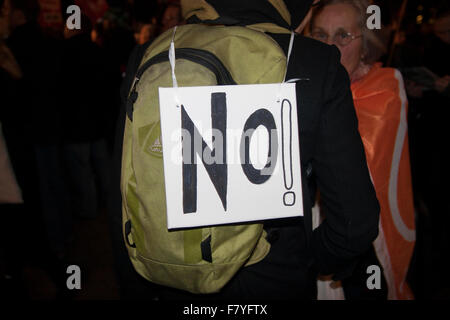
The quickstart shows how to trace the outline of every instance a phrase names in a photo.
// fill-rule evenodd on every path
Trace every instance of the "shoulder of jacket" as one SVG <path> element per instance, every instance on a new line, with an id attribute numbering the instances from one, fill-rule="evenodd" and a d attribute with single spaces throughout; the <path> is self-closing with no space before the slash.
<path id="1" fill-rule="evenodd" d="M 313 65 L 316 67 L 325 68 L 329 67 L 329 63 L 330 59 L 336 61 L 340 61 L 340 52 L 335 46 L 331 46 L 327 44 L 321 42 L 314 39 L 303 36 L 297 36 L 294 43 L 293 54 L 294 57 L 299 57 L 296 59 L 301 59 L 300 63 Z"/>

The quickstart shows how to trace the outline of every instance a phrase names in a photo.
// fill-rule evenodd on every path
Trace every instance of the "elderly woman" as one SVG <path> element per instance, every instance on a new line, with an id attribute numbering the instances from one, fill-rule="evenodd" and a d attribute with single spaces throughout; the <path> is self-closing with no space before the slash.
<path id="1" fill-rule="evenodd" d="M 371 292 L 377 292 L 367 288 L 368 279 L 374 271 L 367 269 L 377 258 L 381 264 L 388 288 L 388 299 L 412 299 L 413 295 L 406 282 L 406 278 L 415 242 L 414 210 L 410 169 L 407 127 L 407 102 L 401 75 L 397 70 L 383 67 L 376 62 L 383 52 L 383 45 L 373 30 L 369 30 L 366 25 L 368 1 L 362 0 L 332 0 L 320 2 L 314 10 L 310 25 L 310 37 L 337 47 L 341 53 L 341 62 L 347 71 L 351 81 L 351 89 L 359 124 L 359 129 L 364 145 L 369 168 L 381 208 L 380 231 L 378 238 L 374 242 L 376 257 L 368 255 L 356 269 L 352 277 L 342 282 L 346 298 L 357 298 L 358 294 L 370 296 Z M 377 289 L 376 278 L 371 278 L 374 285 Z"/>

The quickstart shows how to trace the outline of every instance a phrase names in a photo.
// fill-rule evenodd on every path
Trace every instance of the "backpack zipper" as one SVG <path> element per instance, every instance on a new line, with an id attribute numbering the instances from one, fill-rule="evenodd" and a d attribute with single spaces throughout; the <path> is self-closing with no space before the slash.
<path id="1" fill-rule="evenodd" d="M 215 74 L 217 81 L 217 85 L 235 85 L 236 83 L 230 73 L 219 59 L 213 54 L 205 50 L 189 48 L 180 48 L 175 50 L 176 59 L 185 59 L 199 64 L 207 68 Z M 153 65 L 159 63 L 169 61 L 169 51 L 164 51 L 151 58 L 140 67 L 137 72 L 133 83 L 131 92 L 127 100 L 127 114 L 130 120 L 132 121 L 133 106 L 138 96 L 136 89 L 137 84 L 145 71 Z"/>

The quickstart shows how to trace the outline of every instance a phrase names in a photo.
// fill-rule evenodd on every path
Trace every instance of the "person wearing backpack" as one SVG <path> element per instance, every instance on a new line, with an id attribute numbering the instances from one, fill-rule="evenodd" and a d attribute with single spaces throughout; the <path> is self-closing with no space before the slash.
<path id="1" fill-rule="evenodd" d="M 205 281 L 193 279 L 203 272 L 200 268 L 210 266 L 211 255 L 205 255 L 198 265 L 185 265 L 181 267 L 174 264 L 154 262 L 145 257 L 148 246 L 169 254 L 170 249 L 164 250 L 164 227 L 159 225 L 162 237 L 149 242 L 145 242 L 151 235 L 144 220 L 139 220 L 135 206 L 142 202 L 145 209 L 153 210 L 145 201 L 165 201 L 156 199 L 159 191 L 152 192 L 153 198 L 145 199 L 136 193 L 136 177 L 142 178 L 130 163 L 137 160 L 130 158 L 130 141 L 136 138 L 129 134 L 141 119 L 138 110 L 143 110 L 142 97 L 146 94 L 136 82 L 140 79 L 145 82 L 145 66 L 150 66 L 158 44 L 169 42 L 174 30 L 169 30 L 153 43 L 136 49 L 131 57 L 123 87 L 124 106 L 120 118 L 117 138 L 116 155 L 122 155 L 122 195 L 124 211 L 123 228 L 125 243 L 133 265 L 140 275 L 152 282 L 162 285 L 159 295 L 160 299 L 316 299 L 316 279 L 318 275 L 332 275 L 335 280 L 346 278 L 351 274 L 359 255 L 367 250 L 378 233 L 379 206 L 367 166 L 352 99 L 348 74 L 340 63 L 340 56 L 337 49 L 297 35 L 293 37 L 293 32 L 307 14 L 313 1 L 277 0 L 262 1 L 211 0 L 207 1 L 181 1 L 183 14 L 188 24 L 179 30 L 178 43 L 183 47 L 183 37 L 188 31 L 195 32 L 202 30 L 204 36 L 211 36 L 214 31 L 201 25 L 247 26 L 251 29 L 265 32 L 289 59 L 285 79 L 297 79 L 296 88 L 300 144 L 304 217 L 262 221 L 259 237 L 253 242 L 254 249 L 245 262 L 216 287 L 209 287 L 209 273 L 205 275 Z M 311 210 L 318 187 L 321 193 L 327 218 L 318 228 L 312 231 Z M 243 44 L 240 54 L 244 59 L 252 58 L 252 54 Z M 196 244 L 199 250 L 211 245 L 209 237 Z M 229 272 L 219 267 L 212 272 L 216 280 L 224 273 Z M 161 211 L 152 213 L 163 217 L 166 213 Z M 258 73 L 262 71 L 254 68 L 248 72 Z M 148 69 L 147 74 L 153 74 L 156 69 Z M 235 79 L 238 71 L 230 70 Z M 227 57 L 221 56 L 226 66 Z M 242 28 L 235 31 L 245 34 Z M 213 250 L 212 260 L 217 258 Z M 189 24 L 200 24 L 198 28 Z M 267 53 L 273 49 L 268 46 Z M 150 180 L 153 174 L 148 174 Z"/>

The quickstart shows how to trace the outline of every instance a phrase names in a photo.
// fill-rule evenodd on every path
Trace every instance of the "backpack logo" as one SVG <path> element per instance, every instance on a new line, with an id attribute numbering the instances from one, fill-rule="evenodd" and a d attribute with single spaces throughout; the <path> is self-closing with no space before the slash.
<path id="1" fill-rule="evenodd" d="M 151 152 L 156 153 L 161 153 L 162 155 L 162 149 L 161 138 L 160 136 L 156 138 L 156 139 L 153 143 L 150 148 Z"/>
<path id="2" fill-rule="evenodd" d="M 147 153 L 152 156 L 157 156 L 155 157 L 161 158 L 163 155 L 162 143 L 161 134 L 160 123 L 159 121 L 140 128 L 139 131 L 139 139 L 141 148 Z"/>

